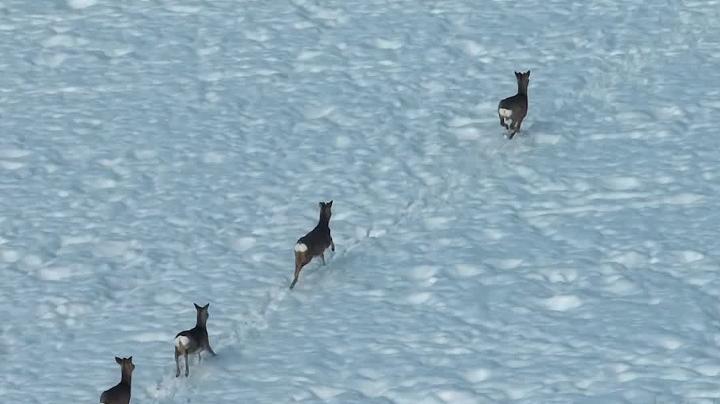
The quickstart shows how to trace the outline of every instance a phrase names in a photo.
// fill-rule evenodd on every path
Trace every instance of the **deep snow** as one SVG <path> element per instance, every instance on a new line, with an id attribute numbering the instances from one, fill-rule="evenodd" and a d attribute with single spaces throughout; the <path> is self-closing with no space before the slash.
<path id="1" fill-rule="evenodd" d="M 720 42 L 718 1 L 486 1 L 458 0 L 214 1 L 7 0 L 0 4 L 0 266 L 0 297 L 6 308 L 0 331 L 0 403 L 93 402 L 121 376 L 113 356 L 134 356 L 133 403 L 507 403 L 710 403 L 720 401 L 720 323 L 718 138 Z M 337 249 L 323 268 L 314 260 L 290 292 L 294 241 L 317 223 L 317 201 L 334 199 L 331 226 Z M 174 378 L 173 336 L 194 324 L 193 302 L 210 303 L 209 338 L 219 356 L 190 367 L 191 378 Z M 531 69 L 529 114 L 518 137 L 505 141 L 495 110 L 498 100 L 515 93 L 513 71 Z"/>

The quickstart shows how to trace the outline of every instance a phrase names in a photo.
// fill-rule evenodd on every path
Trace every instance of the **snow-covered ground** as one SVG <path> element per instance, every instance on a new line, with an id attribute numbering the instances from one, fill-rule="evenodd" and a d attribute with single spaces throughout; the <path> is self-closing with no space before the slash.
<path id="1" fill-rule="evenodd" d="M 711 403 L 720 401 L 720 167 L 720 85 L 720 1 L 479 1 L 359 0 L 221 1 L 4 0 L 0 7 L 0 299 L 5 308 L 0 328 L 0 403 L 92 403 L 121 377 L 113 356 L 133 356 L 135 364 L 133 403 Z M 316 224 L 319 201 L 334 199 L 331 227 L 337 248 L 323 268 L 314 260 L 290 292 L 293 242 Z M 194 325 L 194 303 L 210 303 L 209 338 L 219 356 L 190 367 L 190 378 L 174 378 L 173 335 Z M 514 70 L 532 69 L 529 114 L 522 134 L 508 143 L 494 111 L 498 100 L 515 93 Z"/>

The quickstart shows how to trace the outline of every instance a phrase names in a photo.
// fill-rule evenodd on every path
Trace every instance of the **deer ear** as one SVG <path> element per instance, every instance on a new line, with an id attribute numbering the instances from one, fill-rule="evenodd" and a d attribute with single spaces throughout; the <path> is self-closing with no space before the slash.
<path id="1" fill-rule="evenodd" d="M 329 201 L 327 204 L 328 206 L 332 206 L 333 202 L 333 200 Z"/>
<path id="2" fill-rule="evenodd" d="M 122 359 L 118 357 L 115 357 L 115 359 L 116 363 L 121 364 L 122 364 Z"/>
<path id="3" fill-rule="evenodd" d="M 324 205 L 324 202 L 319 202 L 319 206 L 320 208 L 324 207 L 325 203 Z"/>
<path id="4" fill-rule="evenodd" d="M 529 78 L 531 72 L 529 69 L 526 73 L 526 74 Z"/>
<path id="5" fill-rule="evenodd" d="M 193 303 L 195 308 L 197 309 L 201 309 L 201 307 L 195 303 Z"/>
<path id="6" fill-rule="evenodd" d="M 132 356 L 128 357 L 130 358 L 126 358 L 132 363 Z"/>
<path id="7" fill-rule="evenodd" d="M 203 305 L 203 309 L 207 310 L 209 307 L 209 303 L 207 303 L 204 307 Z"/>

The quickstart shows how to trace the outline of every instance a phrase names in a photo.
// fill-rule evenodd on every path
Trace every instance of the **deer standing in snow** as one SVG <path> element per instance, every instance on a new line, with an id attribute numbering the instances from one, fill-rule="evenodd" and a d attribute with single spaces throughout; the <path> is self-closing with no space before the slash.
<path id="1" fill-rule="evenodd" d="M 498 112 L 500 123 L 508 132 L 508 138 L 512 139 L 515 134 L 519 131 L 523 120 L 527 114 L 528 106 L 528 98 L 527 91 L 529 82 L 530 70 L 524 73 L 519 72 L 515 72 L 518 87 L 518 91 L 516 95 L 501 100 L 498 106 Z"/>
<path id="2" fill-rule="evenodd" d="M 313 257 L 320 256 L 322 260 L 323 265 L 325 265 L 324 252 L 329 246 L 335 252 L 335 246 L 330 233 L 329 222 L 332 214 L 331 210 L 333 201 L 319 203 L 320 209 L 320 215 L 318 224 L 308 233 L 297 241 L 294 248 L 295 258 L 295 267 L 294 278 L 290 286 L 292 290 L 298 280 L 301 269 L 311 261 Z"/>
<path id="3" fill-rule="evenodd" d="M 208 334 L 206 325 L 209 315 L 208 311 L 209 303 L 201 307 L 194 303 L 195 308 L 197 312 L 197 318 L 195 327 L 189 330 L 182 331 L 176 335 L 175 340 L 176 377 L 180 377 L 180 368 L 179 357 L 182 355 L 185 361 L 185 376 L 188 377 L 189 373 L 188 354 L 198 353 L 198 362 L 201 362 L 201 351 L 207 351 L 214 356 L 217 354 L 210 347 Z"/>
<path id="4" fill-rule="evenodd" d="M 115 357 L 115 361 L 121 366 L 121 381 L 115 386 L 103 392 L 100 397 L 100 403 L 105 404 L 129 404 L 131 393 L 131 385 L 132 373 L 135 367 L 132 361 L 132 355 L 128 358 L 123 358 Z"/>

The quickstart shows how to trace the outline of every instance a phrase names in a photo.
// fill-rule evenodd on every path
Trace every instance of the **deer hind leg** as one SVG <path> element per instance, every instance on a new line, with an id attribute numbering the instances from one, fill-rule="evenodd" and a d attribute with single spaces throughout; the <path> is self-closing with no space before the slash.
<path id="1" fill-rule="evenodd" d="M 335 249 L 335 245 L 333 239 L 332 241 L 332 237 L 330 240 L 331 244 L 331 251 L 333 251 L 334 253 Z"/>
<path id="2" fill-rule="evenodd" d="M 189 363 L 188 353 L 186 349 L 184 353 L 185 367 L 185 377 L 188 377 L 189 375 Z"/>
<path id="3" fill-rule="evenodd" d="M 295 255 L 295 267 L 294 278 L 290 286 L 290 289 L 293 289 L 298 280 L 300 272 L 305 263 L 304 255 L 301 253 L 297 252 Z"/>
<path id="4" fill-rule="evenodd" d="M 520 119 L 513 123 L 512 127 L 512 131 L 509 136 L 509 139 L 512 139 L 515 134 L 519 132 L 521 127 L 522 121 L 522 119 Z"/>
<path id="5" fill-rule="evenodd" d="M 322 265 L 326 265 L 325 259 L 324 256 L 324 252 L 322 253 L 321 254 Z"/>
<path id="6" fill-rule="evenodd" d="M 499 115 L 500 125 L 506 129 L 508 129 L 508 125 L 507 125 L 503 116 L 501 115 Z"/>
<path id="7" fill-rule="evenodd" d="M 289 288 L 292 289 L 293 289 L 299 278 L 300 269 L 301 269 L 300 267 L 296 267 L 296 268 L 293 280 L 291 283 Z"/>
<path id="8" fill-rule="evenodd" d="M 175 350 L 175 354 L 176 370 L 176 377 L 179 377 L 180 375 L 180 369 L 179 358 L 180 354 L 176 346 Z"/>

